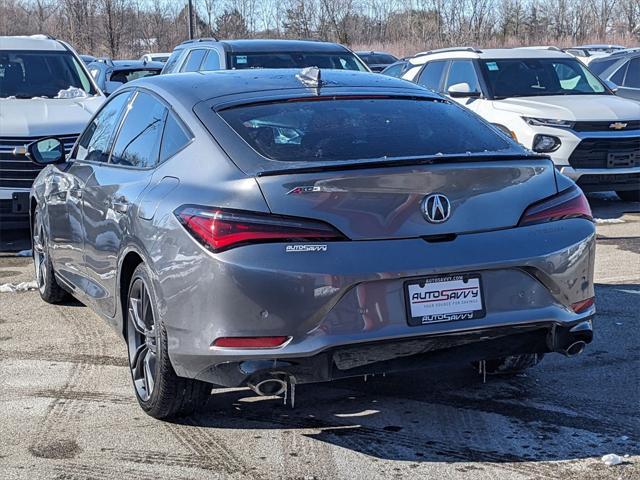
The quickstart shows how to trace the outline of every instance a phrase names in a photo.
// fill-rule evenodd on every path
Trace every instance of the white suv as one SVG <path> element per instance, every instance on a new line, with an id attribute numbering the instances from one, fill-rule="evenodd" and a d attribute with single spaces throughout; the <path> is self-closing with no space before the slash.
<path id="1" fill-rule="evenodd" d="M 93 114 L 106 99 L 88 73 L 84 64 L 75 52 L 65 43 L 43 35 L 35 35 L 28 37 L 15 37 L 0 36 L 0 229 L 28 227 L 29 214 L 29 190 L 40 169 L 25 156 L 25 146 L 38 138 L 50 136 L 62 137 L 67 151 L 71 149 L 77 137 Z"/>
<path id="2" fill-rule="evenodd" d="M 600 191 L 615 190 L 623 200 L 640 201 L 640 104 L 617 96 L 582 64 L 572 56 L 559 51 L 528 49 L 501 49 L 479 50 L 472 48 L 456 48 L 430 51 L 410 59 L 411 66 L 402 77 L 449 96 L 473 111 L 528 148 L 550 156 L 560 171 L 573 179 L 586 191 Z"/>

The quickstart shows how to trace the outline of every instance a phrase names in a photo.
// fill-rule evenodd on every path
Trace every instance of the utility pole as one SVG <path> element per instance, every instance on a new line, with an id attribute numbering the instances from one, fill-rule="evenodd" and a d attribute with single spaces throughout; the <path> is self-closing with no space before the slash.
<path id="1" fill-rule="evenodd" d="M 193 39 L 194 37 L 193 13 L 193 2 L 192 0 L 188 0 L 188 31 L 189 39 Z"/>

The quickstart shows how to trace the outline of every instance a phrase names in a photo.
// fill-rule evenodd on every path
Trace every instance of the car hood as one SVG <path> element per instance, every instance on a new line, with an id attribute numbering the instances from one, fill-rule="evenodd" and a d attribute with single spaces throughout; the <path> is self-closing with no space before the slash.
<path id="1" fill-rule="evenodd" d="M 41 137 L 53 135 L 67 135 L 80 133 L 88 121 L 105 100 L 103 95 L 83 98 L 65 99 L 0 99 L 0 137 Z"/>
<path id="2" fill-rule="evenodd" d="M 523 97 L 502 99 L 493 101 L 494 109 L 512 112 L 523 116 L 573 121 L 598 121 L 635 120 L 640 119 L 640 104 L 614 95 L 571 95 L 565 96 Z"/>

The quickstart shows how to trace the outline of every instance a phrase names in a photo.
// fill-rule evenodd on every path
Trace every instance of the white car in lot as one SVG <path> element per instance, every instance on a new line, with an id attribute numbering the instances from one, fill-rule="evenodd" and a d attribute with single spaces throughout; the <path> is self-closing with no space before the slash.
<path id="1" fill-rule="evenodd" d="M 584 191 L 604 191 L 615 190 L 623 200 L 640 201 L 640 104 L 617 96 L 582 64 L 572 56 L 561 51 L 537 49 L 494 49 L 455 48 L 431 51 L 410 59 L 412 65 L 402 77 L 447 95 L 473 111 L 528 148 L 550 156 L 559 170 L 576 181 Z"/>
<path id="2" fill-rule="evenodd" d="M 28 226 L 29 214 L 29 190 L 40 169 L 27 158 L 25 146 L 35 140 L 50 136 L 61 137 L 67 150 L 71 149 L 77 137 L 93 114 L 104 101 L 105 97 L 87 71 L 84 63 L 68 44 L 44 35 L 36 35 L 28 37 L 12 36 L 0 36 L 0 225 L 4 228 L 19 228 Z"/>

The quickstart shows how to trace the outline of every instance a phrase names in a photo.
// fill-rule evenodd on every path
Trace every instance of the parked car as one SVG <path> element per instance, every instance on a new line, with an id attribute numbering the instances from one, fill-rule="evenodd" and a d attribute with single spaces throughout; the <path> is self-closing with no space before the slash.
<path id="1" fill-rule="evenodd" d="M 171 54 L 169 53 L 148 53 L 141 56 L 140 61 L 147 62 L 159 62 L 166 63 L 169 58 Z"/>
<path id="2" fill-rule="evenodd" d="M 568 54 L 553 50 L 499 49 L 480 50 L 472 48 L 460 48 L 456 50 L 438 51 L 409 60 L 414 66 L 404 74 L 405 78 L 447 95 L 478 114 L 526 147 L 538 152 L 550 155 L 559 170 L 576 181 L 584 191 L 602 191 L 615 190 L 623 200 L 640 201 L 640 107 L 637 103 L 614 95 L 610 89 L 581 63 Z"/>
<path id="3" fill-rule="evenodd" d="M 372 72 L 382 72 L 385 68 L 398 61 L 398 58 L 391 54 L 385 52 L 371 51 L 358 51 L 356 53 L 361 60 L 365 62 Z"/>
<path id="4" fill-rule="evenodd" d="M 400 78 L 402 75 L 411 65 L 407 60 L 400 60 L 388 66 L 380 72 L 381 74 L 393 77 Z"/>
<path id="5" fill-rule="evenodd" d="M 126 339 L 135 394 L 142 408 L 153 417 L 163 418 L 190 412 L 209 396 L 212 384 L 230 387 L 249 386 L 260 395 L 278 395 L 288 390 L 292 402 L 294 385 L 464 361 L 487 373 L 516 373 L 539 362 L 547 351 L 578 355 L 593 336 L 595 231 L 587 201 L 575 184 L 556 170 L 549 158 L 531 153 L 458 104 L 408 82 L 380 75 L 311 68 L 303 70 L 248 70 L 156 76 L 139 80 L 119 89 L 92 120 L 67 159 L 56 139 L 46 139 L 29 146 L 33 160 L 48 164 L 32 188 L 33 241 L 38 288 L 45 302 L 58 302 L 70 292 L 101 315 Z"/>
<path id="6" fill-rule="evenodd" d="M 573 48 L 585 50 L 592 53 L 596 52 L 607 53 L 612 53 L 619 50 L 623 50 L 628 48 L 622 45 L 604 44 L 591 44 L 587 45 L 582 45 L 571 48 Z"/>
<path id="7" fill-rule="evenodd" d="M 325 69 L 338 69 L 362 71 L 371 71 L 353 52 L 341 45 L 327 42 L 288 40 L 229 40 L 219 41 L 215 39 L 205 38 L 186 41 L 177 46 L 163 69 L 162 74 L 184 72 L 224 70 L 229 69 L 282 68 L 301 68 L 314 66 Z"/>
<path id="8" fill-rule="evenodd" d="M 54 135 L 61 138 L 65 149 L 69 150 L 93 113 L 105 100 L 87 71 L 83 62 L 68 44 L 44 35 L 36 35 L 27 37 L 0 36 L 0 224 L 3 229 L 29 227 L 29 190 L 40 169 L 25 157 L 26 145 L 39 138 Z"/>
<path id="9" fill-rule="evenodd" d="M 572 48 L 564 49 L 563 51 L 575 57 L 579 60 L 584 64 L 588 66 L 592 62 L 597 59 L 601 59 L 609 56 L 610 54 L 606 52 L 602 51 L 590 51 L 583 48 L 574 47 Z"/>
<path id="10" fill-rule="evenodd" d="M 108 96 L 115 90 L 122 85 L 130 81 L 140 78 L 157 75 L 162 71 L 164 64 L 160 62 L 134 61 L 123 60 L 117 60 L 108 62 L 96 61 L 88 66 L 88 70 L 104 93 Z"/>
<path id="11" fill-rule="evenodd" d="M 589 67 L 591 71 L 595 73 L 609 85 L 617 95 L 637 101 L 640 101 L 640 48 L 619 51 L 612 54 L 605 58 L 594 60 Z"/>
<path id="12" fill-rule="evenodd" d="M 91 55 L 79 55 L 80 59 L 86 64 L 84 65 L 88 65 L 93 62 L 97 60 L 97 58 Z"/>

